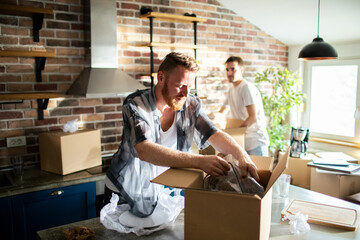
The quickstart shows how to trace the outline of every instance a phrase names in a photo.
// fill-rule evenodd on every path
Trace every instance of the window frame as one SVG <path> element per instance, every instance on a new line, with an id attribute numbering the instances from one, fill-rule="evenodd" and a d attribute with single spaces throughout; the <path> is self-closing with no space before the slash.
<path id="1" fill-rule="evenodd" d="M 303 116 L 303 125 L 310 128 L 311 99 L 311 95 L 312 93 L 311 89 L 312 81 L 312 67 L 317 66 L 333 66 L 354 65 L 358 65 L 357 83 L 356 98 L 356 106 L 354 110 L 354 115 L 356 111 L 355 126 L 355 137 L 352 137 L 337 135 L 314 132 L 310 129 L 310 136 L 321 138 L 329 139 L 337 141 L 342 141 L 354 143 L 360 143 L 360 58 L 352 58 L 350 59 L 322 60 L 310 61 L 304 62 L 303 67 L 304 78 L 303 90 L 306 95 L 305 104 L 305 110 Z"/>

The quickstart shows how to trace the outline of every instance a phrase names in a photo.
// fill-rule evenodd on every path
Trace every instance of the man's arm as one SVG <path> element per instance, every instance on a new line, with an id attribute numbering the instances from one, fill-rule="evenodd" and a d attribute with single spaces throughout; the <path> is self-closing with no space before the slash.
<path id="1" fill-rule="evenodd" d="M 238 160 L 242 175 L 244 177 L 246 176 L 248 171 L 249 171 L 252 176 L 257 180 L 259 180 L 259 175 L 258 177 L 257 169 L 255 165 L 252 161 L 249 156 L 246 152 L 231 136 L 224 132 L 219 130 L 210 137 L 209 140 L 210 144 L 218 151 L 224 154 L 231 154 L 234 158 Z"/>
<path id="2" fill-rule="evenodd" d="M 246 107 L 246 111 L 247 109 L 248 116 L 241 125 L 240 127 L 246 127 L 250 126 L 254 123 L 256 122 L 256 108 L 254 104 L 251 105 L 247 106 Z"/>
<path id="3" fill-rule="evenodd" d="M 202 155 L 183 152 L 176 150 L 170 149 L 159 144 L 153 142 L 149 140 L 145 140 L 135 145 L 135 149 L 138 154 L 138 156 L 141 160 L 149 162 L 155 165 L 166 166 L 180 168 L 196 168 L 200 169 L 209 174 L 215 176 L 227 175 L 227 173 L 230 169 L 230 167 L 226 160 L 218 156 L 212 155 Z"/>

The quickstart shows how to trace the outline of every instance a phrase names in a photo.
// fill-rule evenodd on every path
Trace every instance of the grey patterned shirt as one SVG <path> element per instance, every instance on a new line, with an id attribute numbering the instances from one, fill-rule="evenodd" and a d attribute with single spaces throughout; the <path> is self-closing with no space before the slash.
<path id="1" fill-rule="evenodd" d="M 123 128 L 122 141 L 117 152 L 113 156 L 111 165 L 106 175 L 117 188 L 126 202 L 130 205 L 132 213 L 140 217 L 144 217 L 150 215 L 153 211 L 157 202 L 157 196 L 160 185 L 149 182 L 157 175 L 156 165 L 140 160 L 134 147 L 138 143 L 147 140 L 160 144 L 160 117 L 156 105 L 154 90 L 147 89 L 137 91 L 126 98 L 123 104 L 122 112 L 123 116 Z M 201 109 L 201 102 L 198 98 L 190 94 L 187 99 L 182 109 L 175 113 L 175 117 L 177 132 L 177 150 L 187 152 L 191 151 L 193 141 L 194 139 L 198 146 L 201 150 L 209 145 L 208 138 L 218 130 L 218 129 Z"/>

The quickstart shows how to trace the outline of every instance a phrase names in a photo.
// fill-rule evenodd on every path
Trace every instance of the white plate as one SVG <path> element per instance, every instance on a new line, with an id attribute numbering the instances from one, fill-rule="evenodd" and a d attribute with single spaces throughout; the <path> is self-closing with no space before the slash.
<path id="1" fill-rule="evenodd" d="M 150 216 L 146 217 L 138 217 L 133 214 L 129 211 L 126 211 L 119 216 L 119 222 L 123 225 L 128 227 L 132 227 L 149 228 L 155 227 L 165 223 L 168 217 L 166 213 L 160 211 L 156 211 L 156 208 L 155 211 Z"/>

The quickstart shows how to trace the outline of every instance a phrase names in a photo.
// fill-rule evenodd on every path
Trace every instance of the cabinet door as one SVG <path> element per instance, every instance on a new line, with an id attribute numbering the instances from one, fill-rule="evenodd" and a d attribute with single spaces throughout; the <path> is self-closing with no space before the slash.
<path id="1" fill-rule="evenodd" d="M 52 227 L 92 218 L 96 216 L 95 197 L 95 182 L 81 184 L 65 187 L 18 195 L 13 197 L 12 199 L 14 219 L 14 231 L 15 239 L 36 239 L 36 231 Z"/>
<path id="2" fill-rule="evenodd" d="M 11 201 L 11 197 L 2 197 L 4 198 L 0 198 L 0 213 L 1 211 L 0 220 L 0 238 L 5 240 L 12 239 L 13 239 L 13 234 L 12 236 L 13 231 L 13 227 L 12 222 L 13 221 L 12 216 Z"/>

